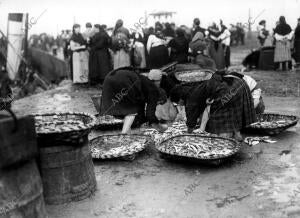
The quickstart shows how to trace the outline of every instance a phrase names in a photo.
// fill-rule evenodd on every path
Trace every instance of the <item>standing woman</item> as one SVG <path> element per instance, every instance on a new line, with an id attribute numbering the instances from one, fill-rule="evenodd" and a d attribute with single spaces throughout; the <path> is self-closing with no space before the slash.
<path id="1" fill-rule="evenodd" d="M 217 70 L 221 70 L 225 69 L 225 61 L 224 50 L 220 39 L 221 31 L 220 32 L 216 24 L 217 23 L 213 23 L 208 29 L 210 42 L 209 49 L 209 56 L 215 61 Z"/>
<path id="2" fill-rule="evenodd" d="M 297 26 L 295 30 L 294 41 L 294 58 L 297 65 L 298 67 L 300 64 L 300 18 L 298 18 L 298 22 Z"/>
<path id="3" fill-rule="evenodd" d="M 230 65 L 230 53 L 231 55 L 230 46 L 230 38 L 231 34 L 227 27 L 224 25 L 222 21 L 221 20 L 220 26 L 221 24 L 221 32 L 220 39 L 222 40 L 222 44 L 224 51 L 225 61 L 225 65 L 227 69 Z M 242 43 L 243 44 L 244 44 L 243 40 Z"/>
<path id="4" fill-rule="evenodd" d="M 145 51 L 144 40 L 141 34 L 137 32 L 132 34 L 133 42 L 132 44 L 131 57 L 132 55 L 131 59 L 132 65 L 135 67 L 142 68 L 146 68 L 146 60 Z"/>
<path id="5" fill-rule="evenodd" d="M 73 32 L 72 36 L 70 40 L 70 47 L 72 51 L 72 56 L 73 76 L 73 83 L 87 83 L 88 81 L 88 60 L 87 55 L 86 44 L 87 44 L 80 32 L 80 25 L 78 24 L 74 24 L 73 27 Z"/>
<path id="6" fill-rule="evenodd" d="M 279 17 L 279 23 L 276 27 L 274 31 L 274 36 L 276 40 L 275 48 L 274 61 L 275 63 L 279 65 L 278 69 L 281 70 L 287 70 L 288 68 L 289 63 L 291 60 L 291 41 L 293 33 L 291 27 L 287 24 L 284 16 Z"/>
<path id="7" fill-rule="evenodd" d="M 263 47 L 267 38 L 269 34 L 269 33 L 266 29 L 266 22 L 265 20 L 261 20 L 259 23 L 259 25 L 257 29 L 258 29 L 258 38 L 260 46 Z"/>
<path id="8" fill-rule="evenodd" d="M 171 49 L 171 53 L 170 57 L 171 61 L 175 61 L 179 63 L 186 63 L 188 62 L 188 58 L 189 42 L 185 36 L 185 32 L 183 29 L 179 28 L 176 30 L 176 34 L 175 38 L 171 39 L 171 40 L 168 44 L 168 45 Z"/>
<path id="9" fill-rule="evenodd" d="M 163 28 L 161 24 L 157 24 L 156 26 L 155 33 L 149 36 L 147 43 L 147 50 L 149 54 L 149 68 L 152 69 L 157 69 L 169 63 L 169 54 L 168 49 L 166 46 L 167 43 L 164 37 L 162 32 Z"/>
<path id="10" fill-rule="evenodd" d="M 112 40 L 112 48 L 114 52 L 113 56 L 113 60 L 114 68 L 115 69 L 123 67 L 131 66 L 130 57 L 129 45 L 130 41 L 129 42 L 130 35 L 128 29 L 124 28 L 123 26 L 123 22 L 120 18 L 116 23 L 113 33 Z"/>
<path id="11" fill-rule="evenodd" d="M 90 70 L 89 81 L 91 85 L 93 85 L 102 84 L 106 76 L 111 70 L 112 69 L 111 64 L 111 60 L 108 48 L 109 48 L 111 42 L 110 38 L 104 29 L 98 24 L 96 24 L 95 27 L 95 35 L 91 38 L 90 43 L 90 55 L 89 62 Z"/>

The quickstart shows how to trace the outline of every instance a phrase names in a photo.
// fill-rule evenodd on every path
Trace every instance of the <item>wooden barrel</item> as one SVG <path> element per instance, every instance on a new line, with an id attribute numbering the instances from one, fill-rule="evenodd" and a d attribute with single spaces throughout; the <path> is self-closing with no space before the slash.
<path id="1" fill-rule="evenodd" d="M 11 218 L 25 218 L 29 217 L 38 218 L 47 217 L 43 196 L 43 190 L 42 183 L 39 171 L 37 167 L 36 159 L 37 153 L 37 145 L 35 131 L 34 121 L 33 117 L 17 117 L 17 123 L 11 118 L 5 115 L 1 111 L 0 118 L 0 217 Z"/>
<path id="2" fill-rule="evenodd" d="M 44 196 L 46 204 L 60 204 L 84 199 L 89 197 L 96 191 L 96 181 L 92 159 L 88 143 L 88 136 L 82 138 L 82 143 L 73 146 L 69 145 L 65 145 L 49 147 L 44 147 L 40 146 L 40 156 L 39 161 L 43 184 L 44 190 Z"/>
<path id="3" fill-rule="evenodd" d="M 275 69 L 274 56 L 274 47 L 264 47 L 260 50 L 259 63 L 259 69 L 264 70 L 273 70 Z"/>

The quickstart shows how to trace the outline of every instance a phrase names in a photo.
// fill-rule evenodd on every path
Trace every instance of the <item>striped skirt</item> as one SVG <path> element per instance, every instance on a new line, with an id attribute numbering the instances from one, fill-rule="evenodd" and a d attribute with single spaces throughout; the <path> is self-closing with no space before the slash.
<path id="1" fill-rule="evenodd" d="M 291 45 L 290 41 L 276 41 L 275 51 L 274 58 L 274 62 L 280 62 L 291 61 Z"/>

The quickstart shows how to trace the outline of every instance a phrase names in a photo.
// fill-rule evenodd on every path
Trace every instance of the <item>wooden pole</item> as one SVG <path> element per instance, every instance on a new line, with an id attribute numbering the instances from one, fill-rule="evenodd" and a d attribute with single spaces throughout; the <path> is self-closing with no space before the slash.
<path id="1" fill-rule="evenodd" d="M 25 18 L 25 27 L 24 42 L 24 59 L 27 60 L 28 54 L 28 19 L 29 15 L 30 14 L 26 13 Z"/>

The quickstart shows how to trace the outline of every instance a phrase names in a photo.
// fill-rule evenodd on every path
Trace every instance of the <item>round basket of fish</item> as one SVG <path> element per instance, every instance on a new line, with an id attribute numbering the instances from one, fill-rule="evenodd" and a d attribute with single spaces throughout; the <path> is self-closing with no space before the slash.
<path id="1" fill-rule="evenodd" d="M 68 112 L 66 113 L 58 113 L 36 114 L 34 115 L 35 121 L 35 126 L 39 145 L 43 145 L 48 144 L 52 146 L 56 143 L 62 144 L 62 143 L 68 143 L 75 144 L 90 132 L 92 127 L 95 125 L 96 119 L 95 117 L 89 114 L 85 113 L 80 113 Z"/>
<path id="2" fill-rule="evenodd" d="M 123 124 L 123 120 L 122 119 L 118 119 L 110 115 L 107 115 L 103 116 L 96 116 L 96 122 L 94 128 L 94 129 L 103 131 L 114 130 L 118 130 L 122 129 Z"/>
<path id="3" fill-rule="evenodd" d="M 296 125 L 299 119 L 298 117 L 290 115 L 284 115 L 269 113 L 263 113 L 265 114 L 258 115 L 258 122 L 252 124 L 246 128 L 246 131 L 251 132 L 260 133 L 258 134 L 276 135 L 282 132 L 291 127 Z"/>
<path id="4" fill-rule="evenodd" d="M 175 72 L 175 78 L 179 81 L 183 83 L 194 83 L 203 81 L 211 79 L 211 78 L 214 73 L 214 71 L 207 69 L 195 69 L 193 70 L 187 70 Z"/>
<path id="5" fill-rule="evenodd" d="M 179 160 L 186 159 L 199 161 L 203 162 L 204 161 L 210 161 L 223 159 L 228 158 L 235 154 L 239 151 L 241 146 L 238 142 L 233 139 L 220 137 L 216 136 L 208 136 L 192 134 L 181 134 L 183 135 L 178 135 L 165 140 L 155 147 L 163 154 L 167 155 Z"/>
<path id="6" fill-rule="evenodd" d="M 135 158 L 135 154 L 145 149 L 152 141 L 150 137 L 145 135 L 133 134 L 108 134 L 106 135 L 102 135 L 92 139 L 89 143 L 92 155 L 92 158 L 97 159 L 104 159 L 123 158 L 131 160 Z"/>

